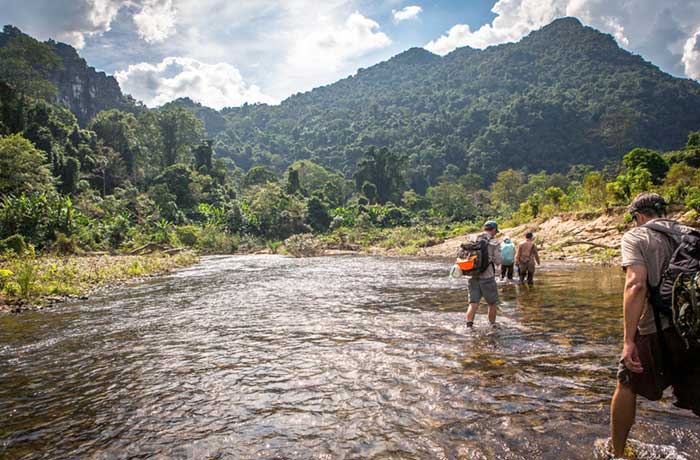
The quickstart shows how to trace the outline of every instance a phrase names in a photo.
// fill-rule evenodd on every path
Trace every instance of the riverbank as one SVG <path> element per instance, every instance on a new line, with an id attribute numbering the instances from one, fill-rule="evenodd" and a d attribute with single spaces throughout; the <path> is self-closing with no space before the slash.
<path id="1" fill-rule="evenodd" d="M 622 237 L 626 231 L 632 228 L 625 207 L 611 207 L 602 211 L 592 212 L 564 213 L 514 226 L 507 226 L 500 230 L 499 239 L 508 236 L 516 242 L 523 241 L 528 230 L 535 233 L 541 257 L 548 260 L 557 260 L 602 265 L 614 265 L 620 262 L 620 245 Z M 481 230 L 477 226 L 455 225 L 442 228 L 426 226 L 412 227 L 382 231 L 375 231 L 370 237 L 358 238 L 353 234 L 334 235 L 324 238 L 330 251 L 341 249 L 375 255 L 437 257 L 454 257 L 461 242 L 475 235 Z M 669 217 L 691 226 L 700 227 L 700 219 L 697 213 L 691 212 L 674 212 Z"/>
<path id="2" fill-rule="evenodd" d="M 200 259 L 193 251 L 185 251 L 174 255 L 158 252 L 146 255 L 126 255 L 70 256 L 63 257 L 47 256 L 0 259 L 0 313 L 17 312 L 28 310 L 38 310 L 70 299 L 87 297 L 96 290 L 129 282 L 160 274 L 196 263 Z"/>

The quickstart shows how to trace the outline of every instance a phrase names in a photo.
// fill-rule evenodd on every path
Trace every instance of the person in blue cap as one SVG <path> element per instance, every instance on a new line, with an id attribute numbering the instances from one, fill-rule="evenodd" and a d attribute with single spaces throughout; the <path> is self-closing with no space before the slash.
<path id="1" fill-rule="evenodd" d="M 493 239 L 498 232 L 498 224 L 494 221 L 487 221 L 483 227 L 484 232 L 477 236 L 476 241 L 485 240 L 487 247 L 488 258 L 485 269 L 469 275 L 469 307 L 466 316 L 466 322 L 468 327 L 473 327 L 474 319 L 482 296 L 488 304 L 488 318 L 491 325 L 494 326 L 496 321 L 497 306 L 499 299 L 498 291 L 495 277 L 496 271 L 495 267 L 501 264 L 501 254 L 498 242 Z"/>

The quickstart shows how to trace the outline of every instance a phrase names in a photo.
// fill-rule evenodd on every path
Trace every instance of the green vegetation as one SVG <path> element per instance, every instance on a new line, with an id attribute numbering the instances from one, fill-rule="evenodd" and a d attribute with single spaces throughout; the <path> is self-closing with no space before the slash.
<path id="1" fill-rule="evenodd" d="M 380 247 L 411 254 L 477 227 L 488 217 L 515 224 L 568 211 L 593 211 L 627 202 L 639 190 L 659 190 L 673 203 L 700 213 L 700 131 L 700 95 L 700 86 L 690 81 L 675 79 L 617 47 L 611 38 L 565 18 L 516 43 L 479 51 L 464 48 L 442 59 L 423 50 L 412 50 L 336 84 L 292 97 L 277 107 L 255 105 L 215 112 L 181 100 L 153 110 L 103 110 L 83 125 L 52 96 L 52 74 L 61 66 L 47 46 L 13 30 L 0 35 L 0 51 L 10 59 L 0 73 L 0 252 L 18 257 L 127 252 L 149 244 L 193 248 L 202 253 L 225 253 L 258 249 L 304 253 L 319 242 L 336 249 Z M 23 296 L 33 291 L 35 278 L 41 284 L 42 269 L 10 266 L 12 281 L 3 278 L 4 288 Z M 127 273 L 140 274 L 144 265 L 141 260 L 128 266 Z M 658 150 L 659 146 L 673 146 L 671 153 Z"/>
<path id="2" fill-rule="evenodd" d="M 26 302 L 40 303 L 60 299 L 66 296 L 77 296 L 86 294 L 95 288 L 107 284 L 125 281 L 132 278 L 165 271 L 194 263 L 197 259 L 193 252 L 185 252 L 175 255 L 157 254 L 145 256 L 99 256 L 71 258 L 47 256 L 39 258 L 10 256 L 6 255 L 0 259 L 0 312 L 4 302 L 14 303 L 19 300 Z"/>

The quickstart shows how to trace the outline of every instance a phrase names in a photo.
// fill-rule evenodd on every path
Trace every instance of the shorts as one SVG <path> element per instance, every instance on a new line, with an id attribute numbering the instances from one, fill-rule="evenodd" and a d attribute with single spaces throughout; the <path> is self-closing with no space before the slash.
<path id="1" fill-rule="evenodd" d="M 468 280 L 469 296 L 469 303 L 479 303 L 482 297 L 484 298 L 489 305 L 498 303 L 499 297 L 495 277 L 490 277 L 484 279 L 473 277 Z"/>
<path id="2" fill-rule="evenodd" d="M 660 343 L 658 339 L 657 333 L 646 335 L 637 335 L 635 339 L 641 363 L 644 369 L 643 373 L 635 373 L 628 370 L 622 361 L 619 363 L 617 377 L 620 383 L 631 387 L 634 393 L 642 396 L 649 400 L 654 401 L 661 399 L 664 390 L 670 386 L 673 387 L 673 393 L 676 399 L 675 405 L 680 408 L 692 410 L 696 415 L 700 416 L 700 358 L 700 347 L 694 347 L 687 349 L 684 342 L 673 327 L 663 330 L 668 350 L 668 362 L 663 361 Z"/>

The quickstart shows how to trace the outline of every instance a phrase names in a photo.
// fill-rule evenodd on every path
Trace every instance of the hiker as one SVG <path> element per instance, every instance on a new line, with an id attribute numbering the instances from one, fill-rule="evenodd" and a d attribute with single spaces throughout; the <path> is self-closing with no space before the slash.
<path id="1" fill-rule="evenodd" d="M 481 298 L 485 299 L 488 304 L 488 320 L 493 327 L 496 321 L 497 304 L 499 299 L 495 276 L 495 266 L 501 264 L 501 256 L 498 242 L 493 240 L 498 231 L 498 227 L 496 221 L 487 221 L 483 227 L 483 232 L 471 243 L 464 243 L 461 247 L 473 249 L 475 245 L 479 247 L 479 266 L 465 274 L 469 277 L 469 307 L 466 316 L 467 327 L 473 327 L 474 320 Z"/>
<path id="2" fill-rule="evenodd" d="M 623 298 L 624 336 L 623 348 L 617 374 L 617 386 L 611 402 L 611 429 L 612 455 L 622 458 L 629 432 L 635 420 L 637 394 L 653 401 L 661 399 L 663 391 L 669 386 L 673 387 L 677 407 L 689 409 L 700 417 L 700 346 L 698 341 L 688 341 L 687 329 L 687 316 L 679 317 L 674 321 L 668 317 L 666 307 L 673 312 L 673 302 L 683 298 L 677 295 L 679 286 L 675 274 L 666 271 L 673 259 L 673 267 L 697 267 L 697 256 L 691 256 L 692 252 L 684 252 L 689 248 L 696 249 L 700 239 L 686 246 L 686 238 L 697 238 L 696 231 L 665 218 L 666 202 L 659 194 L 645 192 L 636 196 L 628 208 L 635 226 L 622 237 L 622 266 L 626 273 Z M 682 236 L 685 245 L 674 254 Z M 695 296 L 695 289 L 688 287 L 686 292 Z M 682 235 L 692 231 L 690 237 Z"/>
<path id="3" fill-rule="evenodd" d="M 508 280 L 512 281 L 513 277 L 515 258 L 515 254 L 516 248 L 514 244 L 509 237 L 505 237 L 503 242 L 500 247 L 501 255 L 502 259 L 501 268 L 501 275 L 500 279 L 503 280 L 507 277 Z"/>
<path id="4" fill-rule="evenodd" d="M 520 283 L 524 284 L 526 277 L 528 285 L 533 286 L 534 280 L 535 264 L 540 265 L 540 261 L 537 247 L 534 241 L 534 236 L 532 232 L 528 232 L 525 234 L 526 240 L 518 245 L 515 258 L 515 263 L 518 268 Z"/>

